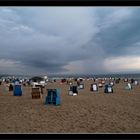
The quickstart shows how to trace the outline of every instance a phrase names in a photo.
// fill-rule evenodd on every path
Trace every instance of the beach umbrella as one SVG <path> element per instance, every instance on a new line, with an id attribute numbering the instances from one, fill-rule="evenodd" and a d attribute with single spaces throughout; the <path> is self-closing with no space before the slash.
<path id="1" fill-rule="evenodd" d="M 34 82 L 39 82 L 45 80 L 41 77 L 37 76 L 33 77 L 29 80 L 32 80 Z"/>

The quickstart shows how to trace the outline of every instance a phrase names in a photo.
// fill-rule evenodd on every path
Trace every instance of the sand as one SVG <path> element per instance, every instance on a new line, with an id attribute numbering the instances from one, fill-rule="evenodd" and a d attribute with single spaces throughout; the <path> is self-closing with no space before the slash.
<path id="1" fill-rule="evenodd" d="M 57 84 L 50 83 L 45 87 L 43 97 L 40 99 L 32 99 L 31 94 L 31 87 L 22 87 L 23 95 L 20 97 L 13 96 L 12 92 L 7 91 L 4 85 L 0 85 L 0 133 L 136 133 L 140 133 L 140 85 L 132 87 L 134 88 L 130 91 L 124 89 L 125 84 L 122 80 L 120 84 L 115 84 L 114 93 L 110 94 L 104 94 L 104 88 L 100 88 L 98 92 L 90 92 L 90 85 L 94 81 L 85 81 L 84 84 L 85 88 L 80 90 L 78 96 L 68 96 L 68 85 L 64 84 L 56 83 Z M 61 106 L 47 105 L 44 104 L 47 93 L 46 88 L 60 88 Z"/>

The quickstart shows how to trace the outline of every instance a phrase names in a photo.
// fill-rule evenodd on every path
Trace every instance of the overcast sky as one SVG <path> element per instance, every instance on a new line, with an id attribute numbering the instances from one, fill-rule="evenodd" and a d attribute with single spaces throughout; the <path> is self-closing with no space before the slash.
<path id="1" fill-rule="evenodd" d="M 78 74 L 95 74 L 131 72 L 140 72 L 140 7 L 0 7 L 0 74 L 11 74 L 69 74 L 73 73 Z"/>

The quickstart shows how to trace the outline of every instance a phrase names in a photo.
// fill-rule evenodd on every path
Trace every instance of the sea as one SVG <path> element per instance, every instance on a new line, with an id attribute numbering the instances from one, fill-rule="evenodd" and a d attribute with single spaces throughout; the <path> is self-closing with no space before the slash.
<path id="1" fill-rule="evenodd" d="M 138 74 L 80 74 L 66 75 L 59 75 L 49 76 L 50 78 L 57 77 L 61 77 L 66 78 L 70 77 L 79 78 L 79 77 L 84 78 L 111 78 L 109 77 L 116 78 L 129 78 L 140 79 L 140 73 Z"/>
<path id="2" fill-rule="evenodd" d="M 59 74 L 47 75 L 49 79 L 50 78 L 70 78 L 72 77 L 77 78 L 81 77 L 82 78 L 111 78 L 109 77 L 116 78 L 127 78 L 140 79 L 140 73 L 134 74 L 135 73 L 130 73 L 128 74 L 68 74 L 70 75 L 66 74 L 68 75 L 64 74 Z M 5 77 L 13 77 L 13 76 L 17 78 L 25 78 L 29 79 L 35 76 L 25 75 L 14 75 L 2 74 L 1 73 L 0 78 Z M 42 77 L 45 75 L 35 75 L 38 76 Z"/>

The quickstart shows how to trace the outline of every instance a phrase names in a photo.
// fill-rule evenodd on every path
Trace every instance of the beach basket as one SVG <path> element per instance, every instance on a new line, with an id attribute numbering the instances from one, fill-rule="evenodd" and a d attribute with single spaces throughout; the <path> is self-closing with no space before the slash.
<path id="1" fill-rule="evenodd" d="M 32 99 L 37 99 L 41 98 L 41 94 L 40 89 L 39 87 L 35 87 L 33 88 L 32 89 L 32 93 L 31 91 Z"/>
<path id="2" fill-rule="evenodd" d="M 129 83 L 125 86 L 125 90 L 131 90 L 132 88 L 132 87 L 130 83 Z"/>
<path id="3" fill-rule="evenodd" d="M 60 105 L 60 93 L 59 89 L 47 89 L 48 93 L 45 100 L 45 104 L 47 105 L 48 104 L 52 104 L 57 106 Z"/>
<path id="4" fill-rule="evenodd" d="M 109 85 L 105 85 L 104 93 L 113 93 L 113 88 Z"/>
<path id="5" fill-rule="evenodd" d="M 90 91 L 98 91 L 98 89 L 97 84 L 91 84 Z"/>
<path id="6" fill-rule="evenodd" d="M 16 96 L 22 96 L 22 94 L 21 85 L 14 85 L 13 91 L 13 95 Z"/>
<path id="7" fill-rule="evenodd" d="M 78 95 L 78 93 L 77 86 L 71 86 L 70 85 L 68 94 L 71 96 Z"/>
<path id="8" fill-rule="evenodd" d="M 73 93 L 74 93 L 78 94 L 78 91 L 77 86 L 73 86 L 72 89 Z"/>
<path id="9" fill-rule="evenodd" d="M 44 86 L 40 85 L 36 85 L 35 87 L 39 88 L 39 89 L 41 93 L 42 94 L 43 94 L 43 90 Z"/>
<path id="10" fill-rule="evenodd" d="M 132 87 L 130 83 L 128 83 L 129 90 L 130 89 L 132 89 Z"/>

